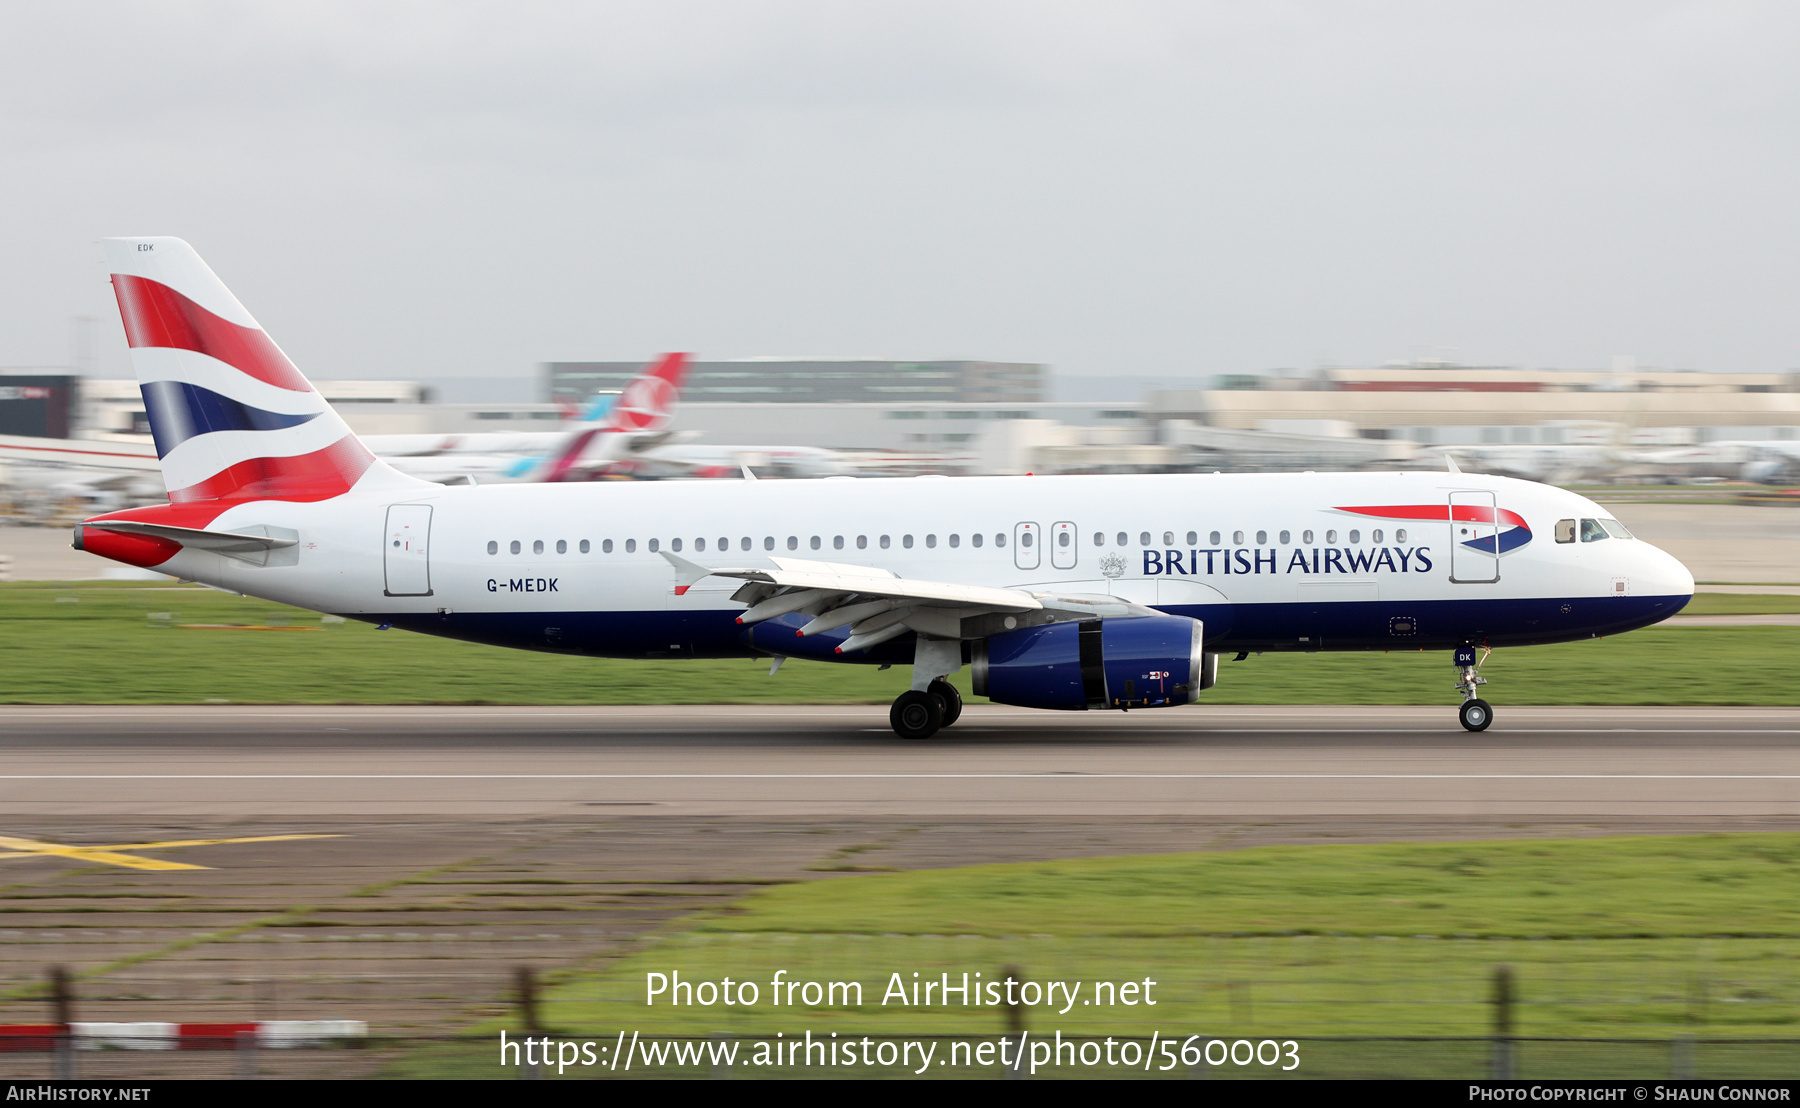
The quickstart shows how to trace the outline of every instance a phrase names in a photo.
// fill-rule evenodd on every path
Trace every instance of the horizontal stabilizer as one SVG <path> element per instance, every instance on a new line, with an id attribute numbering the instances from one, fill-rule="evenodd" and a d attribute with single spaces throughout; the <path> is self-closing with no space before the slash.
<path id="1" fill-rule="evenodd" d="M 255 565 L 294 564 L 289 558 L 271 562 L 271 554 L 278 551 L 287 551 L 297 546 L 298 534 L 290 529 L 259 526 L 243 532 L 219 531 L 124 520 L 101 520 L 84 524 L 85 527 L 172 541 L 188 549 L 205 550 Z"/>

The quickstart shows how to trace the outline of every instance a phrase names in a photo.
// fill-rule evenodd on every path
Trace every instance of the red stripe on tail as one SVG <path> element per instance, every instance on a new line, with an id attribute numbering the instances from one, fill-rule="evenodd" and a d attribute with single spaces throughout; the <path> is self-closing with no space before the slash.
<path id="1" fill-rule="evenodd" d="M 261 499 L 309 502 L 333 498 L 348 492 L 376 459 L 353 435 L 347 435 L 333 444 L 315 452 L 298 456 L 250 459 L 229 467 L 203 481 L 168 493 L 171 504 L 220 499 L 244 500 Z"/>
<path id="2" fill-rule="evenodd" d="M 293 391 L 312 392 L 310 384 L 262 330 L 240 326 L 215 314 L 164 284 L 132 275 L 114 274 L 112 280 L 130 347 L 157 347 L 189 350 L 208 355 L 266 383 Z"/>

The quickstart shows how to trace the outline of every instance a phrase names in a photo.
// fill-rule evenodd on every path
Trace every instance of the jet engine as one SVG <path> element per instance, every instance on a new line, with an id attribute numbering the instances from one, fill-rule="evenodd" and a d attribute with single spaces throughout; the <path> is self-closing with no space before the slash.
<path id="1" fill-rule="evenodd" d="M 1212 685 L 1218 656 L 1202 652 L 1203 623 L 1186 617 L 1157 615 L 1056 623 L 1000 633 L 972 645 L 971 666 L 974 692 L 997 702 L 1032 708 L 1071 710 L 1166 707 L 1190 703 L 1197 692 Z"/>

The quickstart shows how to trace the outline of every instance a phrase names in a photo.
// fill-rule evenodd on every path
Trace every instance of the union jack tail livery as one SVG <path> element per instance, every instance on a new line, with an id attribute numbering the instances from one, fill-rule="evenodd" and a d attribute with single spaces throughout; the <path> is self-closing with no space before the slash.
<path id="1" fill-rule="evenodd" d="M 169 237 L 105 239 L 111 278 L 172 505 L 260 500 L 318 501 L 341 495 L 364 479 L 412 484 L 375 459 L 185 240 Z"/>

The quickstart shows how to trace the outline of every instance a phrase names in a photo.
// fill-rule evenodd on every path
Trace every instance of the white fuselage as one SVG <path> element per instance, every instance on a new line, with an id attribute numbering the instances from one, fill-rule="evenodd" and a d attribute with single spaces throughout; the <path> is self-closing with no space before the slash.
<path id="1" fill-rule="evenodd" d="M 313 503 L 259 501 L 232 507 L 210 524 L 214 530 L 291 529 L 300 538 L 293 564 L 261 566 L 185 548 L 158 569 L 251 595 L 452 637 L 533 648 L 636 657 L 782 653 L 735 624 L 737 580 L 711 577 L 678 594 L 676 571 L 662 551 L 714 569 L 767 566 L 772 555 L 878 567 L 907 578 L 1116 597 L 1205 620 L 1208 650 L 1432 648 L 1462 643 L 1525 644 L 1612 634 L 1667 618 L 1692 595 L 1692 578 L 1675 558 L 1640 540 L 1557 543 L 1557 522 L 1609 515 L 1580 495 L 1508 478 L 1418 472 L 1293 474 L 853 479 L 386 488 Z M 1500 557 L 1468 551 L 1468 530 L 1444 517 L 1408 519 L 1402 511 L 1445 506 L 1453 495 L 1487 501 L 1522 521 L 1499 538 Z M 391 520 L 405 517 L 424 550 L 404 565 L 392 549 Z M 876 650 L 844 661 L 892 661 Z M 395 572 L 413 582 L 389 589 Z"/>

